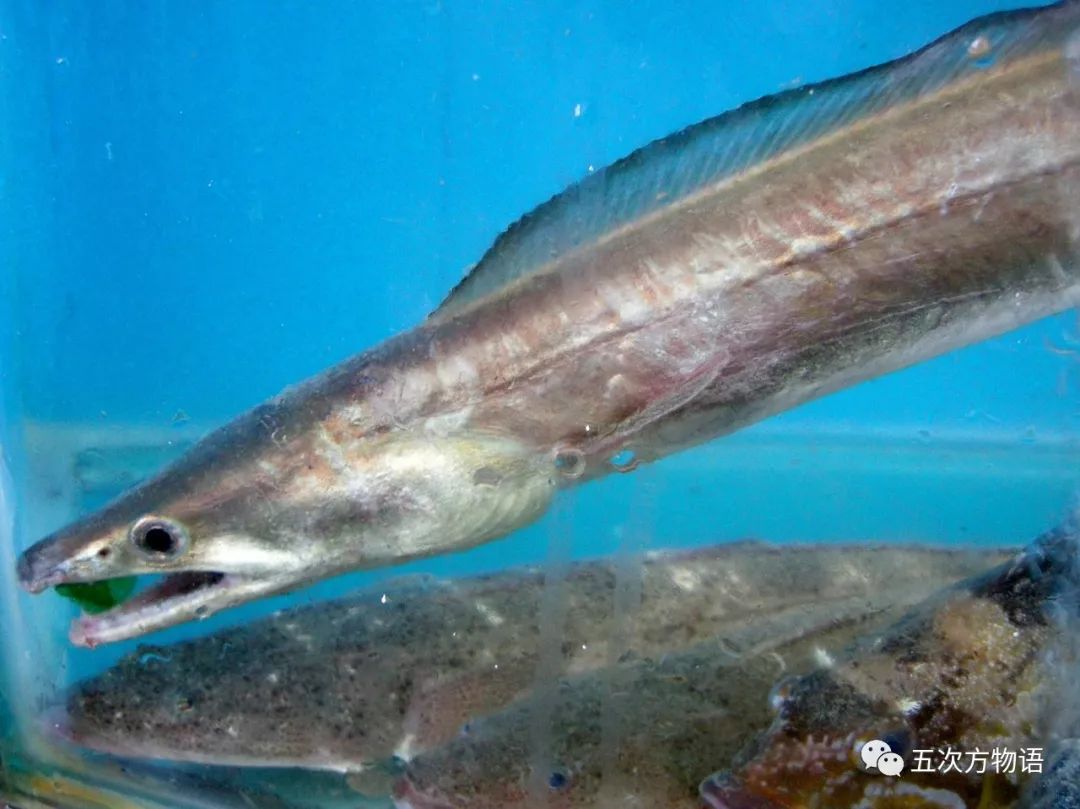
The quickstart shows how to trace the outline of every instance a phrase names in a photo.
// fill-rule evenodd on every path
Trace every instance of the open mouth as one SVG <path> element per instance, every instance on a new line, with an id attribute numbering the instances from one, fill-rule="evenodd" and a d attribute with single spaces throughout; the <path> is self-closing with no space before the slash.
<path id="1" fill-rule="evenodd" d="M 81 616 L 73 622 L 69 632 L 70 641 L 78 646 L 89 647 L 125 639 L 190 620 L 207 617 L 229 603 L 229 595 L 245 583 L 241 577 L 212 571 L 170 573 L 155 584 L 138 592 L 128 600 L 101 613 Z"/>

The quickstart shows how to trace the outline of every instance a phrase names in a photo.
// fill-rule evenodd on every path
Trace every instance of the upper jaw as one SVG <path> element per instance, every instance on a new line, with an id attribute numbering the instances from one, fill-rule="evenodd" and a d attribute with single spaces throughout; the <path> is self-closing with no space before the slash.
<path id="1" fill-rule="evenodd" d="M 19 557 L 16 567 L 17 578 L 21 586 L 30 593 L 39 593 L 50 587 L 66 583 L 74 583 L 84 580 L 73 569 L 72 559 L 76 556 L 63 542 L 52 538 L 47 538 L 30 547 Z"/>
<path id="2" fill-rule="evenodd" d="M 20 585 L 31 594 L 37 594 L 49 588 L 66 582 L 67 578 L 62 570 L 54 570 L 44 574 L 35 573 L 24 554 L 17 563 L 17 575 Z"/>

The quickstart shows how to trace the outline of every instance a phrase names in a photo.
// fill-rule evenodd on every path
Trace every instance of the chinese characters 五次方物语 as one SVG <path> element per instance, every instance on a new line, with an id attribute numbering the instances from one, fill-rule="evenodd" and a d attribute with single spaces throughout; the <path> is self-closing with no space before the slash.
<path id="1" fill-rule="evenodd" d="M 1026 773 L 1042 773 L 1043 749 L 1038 747 L 1014 749 L 998 747 L 987 750 L 976 749 L 969 751 L 957 750 L 950 747 L 942 749 L 912 749 L 911 773 L 926 773 L 937 772 L 944 773 L 955 772 L 979 774 L 990 773 L 999 774 Z"/>

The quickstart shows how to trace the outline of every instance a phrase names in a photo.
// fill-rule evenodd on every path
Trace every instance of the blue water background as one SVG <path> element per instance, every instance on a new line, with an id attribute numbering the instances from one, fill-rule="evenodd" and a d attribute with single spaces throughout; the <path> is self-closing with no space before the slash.
<path id="1" fill-rule="evenodd" d="M 10 266 L 7 328 L 17 346 L 3 372 L 11 409 L 27 420 L 120 429 L 132 424 L 170 427 L 178 413 L 209 427 L 289 385 L 422 320 L 508 223 L 583 175 L 661 136 L 757 97 L 898 57 L 978 15 L 1017 5 L 996 0 L 797 0 L 682 2 L 146 3 L 1 1 L 0 78 L 3 82 L 0 187 Z M 901 539 L 1022 541 L 1061 515 L 1080 476 L 1073 459 L 1080 431 L 1080 344 L 1073 312 L 808 405 L 737 436 L 639 473 L 586 487 L 554 519 L 573 526 L 575 556 L 625 547 L 625 531 L 642 531 L 649 547 L 759 536 L 778 540 Z M 551 521 L 469 556 L 425 562 L 421 569 L 450 572 L 545 559 Z M 886 439 L 883 450 L 867 453 L 867 436 Z"/>

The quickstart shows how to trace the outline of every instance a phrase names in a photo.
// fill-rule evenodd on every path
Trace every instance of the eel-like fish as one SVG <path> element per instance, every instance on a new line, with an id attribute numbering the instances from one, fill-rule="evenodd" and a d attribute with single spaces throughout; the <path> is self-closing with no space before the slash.
<path id="1" fill-rule="evenodd" d="M 799 632 L 809 611 L 816 615 L 888 595 L 909 602 L 919 594 L 986 569 L 1011 555 L 1006 550 L 952 550 L 864 545 L 772 546 L 759 543 L 737 543 L 687 552 L 651 554 L 638 566 L 596 562 L 574 564 L 560 579 L 549 581 L 538 571 L 521 571 L 444 583 L 407 582 L 325 604 L 286 611 L 252 624 L 169 646 L 141 646 L 109 670 L 72 688 L 65 709 L 51 717 L 60 733 L 83 746 L 120 755 L 248 766 L 298 766 L 355 772 L 450 741 L 468 721 L 496 711 L 534 687 L 541 675 L 543 600 L 558 599 L 566 618 L 553 636 L 551 676 L 589 672 L 624 656 L 652 655 L 684 648 L 717 635 L 734 635 L 760 619 Z"/>
<path id="2" fill-rule="evenodd" d="M 393 793 L 399 809 L 505 809 L 546 805 L 558 809 L 697 809 L 703 799 L 706 809 L 794 809 L 860 807 L 867 809 L 997 809 L 1014 804 L 1018 785 L 1002 777 L 1000 803 L 979 803 L 982 786 L 973 776 L 955 780 L 905 773 L 899 781 L 858 769 L 859 741 L 886 738 L 910 760 L 914 747 L 965 749 L 1038 746 L 1035 729 L 1051 679 L 1066 672 L 1047 668 L 1044 652 L 1056 638 L 1048 613 L 1065 582 L 1075 587 L 1076 565 L 1076 543 L 1070 540 L 1048 553 L 1047 543 L 987 572 L 913 602 L 892 601 L 883 609 L 809 614 L 806 634 L 770 630 L 767 618 L 750 627 L 770 639 L 753 654 L 732 657 L 712 643 L 655 661 L 638 661 L 565 682 L 553 695 L 531 697 L 469 727 L 468 733 L 409 762 Z M 717 764 L 748 760 L 731 775 L 707 777 Z M 778 678 L 777 654 L 787 670 Z"/>
<path id="3" fill-rule="evenodd" d="M 1070 0 L 1053 7 L 982 17 L 906 58 L 845 77 L 759 100 L 644 147 L 539 207 L 505 232 L 438 310 L 425 323 L 290 390 L 213 433 L 173 465 L 107 507 L 40 541 L 21 556 L 17 575 L 28 590 L 141 574 L 168 574 L 163 582 L 107 612 L 75 622 L 70 637 L 89 646 L 131 637 L 346 571 L 461 549 L 504 535 L 544 513 L 556 490 L 692 446 L 811 399 L 1080 303 L 1080 3 Z"/>
<path id="4" fill-rule="evenodd" d="M 863 643 L 838 664 L 784 684 L 778 691 L 779 716 L 774 726 L 731 771 L 707 778 L 700 789 L 707 809 L 805 809 L 822 805 L 837 809 L 1004 809 L 1020 805 L 1025 785 L 1031 786 L 1050 762 L 1045 783 L 1034 786 L 1028 805 L 1062 807 L 1070 805 L 1069 774 L 1077 772 L 1075 750 L 1064 745 L 1051 764 L 1046 753 L 1054 737 L 1048 732 L 1065 706 L 1059 698 L 1063 684 L 1073 679 L 1074 659 L 1051 653 L 1062 647 L 1062 633 L 1075 631 L 1075 617 L 1057 615 L 1059 603 L 1074 611 L 1080 579 L 1080 544 L 1074 527 L 1049 534 L 1018 559 L 920 608 L 882 636 Z M 883 741 L 905 763 L 899 778 L 871 768 L 860 759 L 863 745 Z"/>

